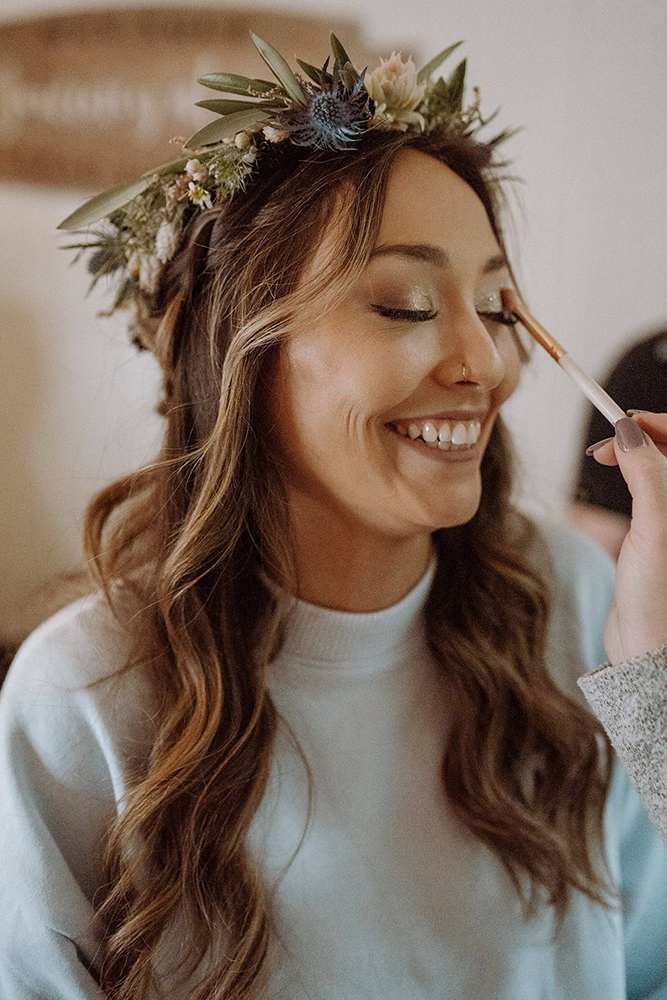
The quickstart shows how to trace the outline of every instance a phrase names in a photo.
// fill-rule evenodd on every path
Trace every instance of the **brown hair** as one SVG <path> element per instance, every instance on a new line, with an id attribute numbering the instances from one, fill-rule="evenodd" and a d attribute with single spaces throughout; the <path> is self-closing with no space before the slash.
<path id="1" fill-rule="evenodd" d="M 166 432 L 157 461 L 102 491 L 89 506 L 85 531 L 87 552 L 110 601 L 116 580 L 139 591 L 142 611 L 135 619 L 135 665 L 146 670 L 156 697 L 158 734 L 149 759 L 132 780 L 123 811 L 110 833 L 107 852 L 108 892 L 99 911 L 104 934 L 101 986 L 114 1000 L 143 1000 L 153 979 L 157 944 L 180 917 L 187 936 L 186 975 L 209 955 L 192 995 L 197 1000 L 260 998 L 270 973 L 271 909 L 270 897 L 246 844 L 248 830 L 266 789 L 278 719 L 264 672 L 279 645 L 283 610 L 278 597 L 264 584 L 262 570 L 289 590 L 295 580 L 286 492 L 271 449 L 262 448 L 261 415 L 272 361 L 300 308 L 321 308 L 354 284 L 377 238 L 389 174 L 396 156 L 405 148 L 420 149 L 451 167 L 480 196 L 499 241 L 498 196 L 489 147 L 464 139 L 378 133 L 348 152 L 334 154 L 288 147 L 277 151 L 245 194 L 201 216 L 163 276 L 141 339 L 156 353 L 164 372 Z M 544 658 L 549 603 L 545 585 L 526 554 L 536 532 L 511 504 L 511 456 L 503 425 L 498 419 L 482 463 L 483 492 L 479 511 L 468 524 L 434 533 L 440 563 L 427 604 L 427 634 L 450 694 L 451 734 L 443 763 L 443 785 L 462 822 L 501 859 L 530 913 L 540 891 L 562 919 L 575 889 L 605 905 L 607 888 L 595 864 L 611 770 L 611 756 L 600 724 L 550 680 Z M 345 230 L 329 267 L 306 283 L 299 279 L 340 199 L 345 206 Z M 526 764 L 537 757 L 544 764 L 532 789 L 521 780 Z M 213 960 L 210 956 L 221 932 L 225 943 Z"/>

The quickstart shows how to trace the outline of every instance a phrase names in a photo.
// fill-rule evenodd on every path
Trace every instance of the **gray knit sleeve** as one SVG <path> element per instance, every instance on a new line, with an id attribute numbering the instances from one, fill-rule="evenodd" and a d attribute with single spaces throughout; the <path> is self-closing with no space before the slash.
<path id="1" fill-rule="evenodd" d="M 579 678 L 577 682 L 591 707 L 602 723 L 630 779 L 636 788 L 647 813 L 667 844 L 667 644 L 651 652 L 614 665 L 608 664 Z"/>

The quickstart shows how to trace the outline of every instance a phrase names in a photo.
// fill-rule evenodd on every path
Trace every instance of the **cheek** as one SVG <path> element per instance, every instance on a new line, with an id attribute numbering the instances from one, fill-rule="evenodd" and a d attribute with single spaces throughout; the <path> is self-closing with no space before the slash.
<path id="1" fill-rule="evenodd" d="M 272 424 L 275 444 L 294 472 L 304 472 L 310 467 L 318 467 L 324 454 L 327 463 L 340 462 L 350 439 L 364 438 L 366 425 L 372 420 L 374 408 L 378 401 L 372 361 L 352 344 L 334 343 L 332 338 L 327 345 L 296 338 L 294 342 L 285 344 L 276 367 L 271 393 Z"/>
<path id="2" fill-rule="evenodd" d="M 499 406 L 509 398 L 518 386 L 522 365 L 519 348 L 513 333 L 509 329 L 498 338 L 497 347 L 503 361 L 504 369 L 504 377 L 493 393 L 495 405 Z"/>

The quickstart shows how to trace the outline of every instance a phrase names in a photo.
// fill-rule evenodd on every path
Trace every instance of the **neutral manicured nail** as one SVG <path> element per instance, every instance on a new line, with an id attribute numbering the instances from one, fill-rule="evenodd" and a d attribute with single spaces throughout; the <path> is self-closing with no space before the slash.
<path id="1" fill-rule="evenodd" d="M 626 412 L 629 417 L 646 412 L 640 409 L 628 409 Z"/>
<path id="2" fill-rule="evenodd" d="M 636 422 L 628 416 L 617 421 L 615 425 L 615 435 L 621 449 L 626 452 L 640 446 L 645 445 L 644 433 Z"/>
<path id="3" fill-rule="evenodd" d="M 585 453 L 587 456 L 591 456 L 597 450 L 614 439 L 613 437 L 609 437 L 604 439 L 593 444 L 587 448 Z"/>

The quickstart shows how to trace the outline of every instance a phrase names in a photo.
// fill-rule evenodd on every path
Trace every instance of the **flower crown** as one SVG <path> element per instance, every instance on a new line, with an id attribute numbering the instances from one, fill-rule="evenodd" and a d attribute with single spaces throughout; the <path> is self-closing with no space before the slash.
<path id="1" fill-rule="evenodd" d="M 479 89 L 473 88 L 474 100 L 464 108 L 466 60 L 461 61 L 447 79 L 432 76 L 461 42 L 449 46 L 418 71 L 410 57 L 405 61 L 395 52 L 370 73 L 357 71 L 339 40 L 331 34 L 333 65 L 330 71 L 328 57 L 321 70 L 297 58 L 301 72 L 297 74 L 271 45 L 252 34 L 252 40 L 277 83 L 225 73 L 211 73 L 197 81 L 209 88 L 246 99 L 202 100 L 196 104 L 219 115 L 184 143 L 182 158 L 146 171 L 137 181 L 120 185 L 95 196 L 60 223 L 59 229 L 78 232 L 93 224 L 100 224 L 86 232 L 88 240 L 64 248 L 92 252 L 87 267 L 93 278 L 90 289 L 105 275 L 119 276 L 114 302 L 106 315 L 126 306 L 137 306 L 156 291 L 160 271 L 176 252 L 183 229 L 197 214 L 229 199 L 246 187 L 261 168 L 266 149 L 282 143 L 334 151 L 350 149 L 371 130 L 392 130 L 472 136 L 495 117 L 481 118 Z M 507 129 L 484 143 L 492 149 L 515 132 Z"/>

